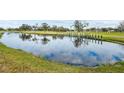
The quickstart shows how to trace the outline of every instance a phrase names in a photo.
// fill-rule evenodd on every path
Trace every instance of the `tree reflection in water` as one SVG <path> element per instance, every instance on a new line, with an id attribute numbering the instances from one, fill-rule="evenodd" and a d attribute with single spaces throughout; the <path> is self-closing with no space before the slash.
<path id="1" fill-rule="evenodd" d="M 43 45 L 49 44 L 47 43 L 50 41 L 48 38 L 47 39 L 45 35 L 42 40 L 41 38 L 42 42 Z"/>
<path id="2" fill-rule="evenodd" d="M 52 37 L 53 40 L 56 40 L 57 38 L 56 34 L 55 36 L 54 34 Z"/>
<path id="3" fill-rule="evenodd" d="M 64 39 L 64 36 L 59 35 L 61 36 L 53 35 L 52 38 L 53 40 L 60 39 Z"/>
<path id="4" fill-rule="evenodd" d="M 78 48 L 78 47 L 82 45 L 83 41 L 83 39 L 79 37 L 75 37 L 77 38 L 74 38 L 73 45 L 74 43 L 74 46 Z"/>
<path id="5" fill-rule="evenodd" d="M 24 41 L 27 40 L 31 40 L 32 36 L 31 34 L 20 34 L 19 37 L 20 38 Z"/>
<path id="6" fill-rule="evenodd" d="M 102 41 L 101 40 L 89 39 L 85 38 L 81 36 L 77 36 L 79 37 L 68 37 L 70 38 L 72 43 L 73 43 L 74 47 L 79 48 L 77 47 L 83 46 L 87 46 L 91 43 L 100 44 L 102 44 Z M 25 34 L 20 34 L 19 37 L 20 38 L 24 41 L 26 40 L 33 41 L 37 43 L 38 43 L 39 40 L 41 40 L 43 45 L 48 44 L 49 41 L 50 43 L 50 39 L 48 39 L 46 35 L 42 36 L 41 35 L 42 39 L 37 38 L 41 36 L 37 35 Z M 52 40 L 61 39 L 61 40 L 64 39 L 64 36 L 60 36 L 54 35 L 52 36 Z"/>
<path id="7" fill-rule="evenodd" d="M 64 36 L 58 36 L 59 39 L 64 39 Z"/>
<path id="8" fill-rule="evenodd" d="M 92 40 L 94 39 L 90 40 L 92 39 L 88 39 L 81 37 L 72 37 L 71 40 L 74 46 L 77 48 L 83 45 L 84 46 L 88 46 L 89 44 L 89 42 L 97 44 L 102 44 L 102 41 L 100 40 Z"/>

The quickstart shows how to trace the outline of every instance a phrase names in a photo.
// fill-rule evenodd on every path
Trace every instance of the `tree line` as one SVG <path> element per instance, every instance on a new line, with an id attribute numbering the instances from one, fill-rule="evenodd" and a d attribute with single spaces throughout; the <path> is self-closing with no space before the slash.
<path id="1" fill-rule="evenodd" d="M 120 22 L 117 27 L 117 28 L 108 27 L 100 28 L 95 27 L 89 28 L 87 28 L 89 25 L 90 24 L 84 21 L 83 22 L 80 20 L 75 20 L 72 26 L 70 26 L 70 28 L 65 27 L 61 26 L 59 26 L 55 25 L 51 26 L 46 23 L 42 23 L 41 25 L 36 24 L 32 26 L 27 24 L 23 24 L 20 26 L 16 28 L 4 28 L 0 27 L 0 31 L 62 31 L 60 32 L 65 31 L 63 32 L 70 31 L 80 31 L 78 32 L 83 31 L 100 31 L 104 32 L 113 31 L 118 31 L 122 32 L 123 31 L 124 33 L 124 21 Z"/>
<path id="2" fill-rule="evenodd" d="M 46 23 L 42 23 L 41 25 L 36 24 L 32 26 L 28 24 L 23 24 L 20 26 L 16 28 L 5 28 L 7 29 L 0 27 L 0 31 L 69 31 L 70 29 L 62 26 L 58 26 L 56 25 L 50 26 Z"/>

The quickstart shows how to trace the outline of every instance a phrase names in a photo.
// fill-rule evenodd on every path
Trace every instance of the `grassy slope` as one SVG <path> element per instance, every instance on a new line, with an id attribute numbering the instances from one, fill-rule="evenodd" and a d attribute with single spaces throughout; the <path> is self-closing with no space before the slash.
<path id="1" fill-rule="evenodd" d="M 7 47 L 1 44 L 0 45 L 0 72 L 124 72 L 124 63 L 122 62 L 111 65 L 106 65 L 95 68 L 79 67 L 72 66 L 58 63 L 56 62 L 52 62 L 45 60 L 45 59 L 34 56 L 31 54 L 23 52 L 23 51 L 10 48 Z"/>
<path id="2" fill-rule="evenodd" d="M 34 56 L 31 54 L 26 53 L 20 50 L 16 50 L 16 49 L 9 48 L 1 44 L 0 47 L 0 72 L 74 72 L 78 70 L 79 69 L 74 70 L 76 69 L 73 69 L 73 67 L 57 63 L 53 62 L 50 62 L 42 58 L 41 58 Z"/>
<path id="3" fill-rule="evenodd" d="M 103 35 L 103 40 L 114 42 L 121 43 L 119 44 L 124 44 L 124 32 L 119 33 L 121 32 L 112 32 L 110 33 L 102 32 L 97 33 Z"/>

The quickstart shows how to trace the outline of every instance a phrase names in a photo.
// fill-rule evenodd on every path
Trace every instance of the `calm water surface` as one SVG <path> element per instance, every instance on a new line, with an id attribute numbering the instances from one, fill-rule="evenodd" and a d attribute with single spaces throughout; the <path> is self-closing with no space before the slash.
<path id="1" fill-rule="evenodd" d="M 86 66 L 86 67 L 90 66 L 92 67 L 97 66 L 103 64 L 109 64 L 124 60 L 124 47 L 123 45 L 107 42 L 95 40 L 87 39 L 81 37 L 77 37 L 51 36 L 33 35 L 17 33 L 9 33 L 7 32 L 3 34 L 0 40 L 0 42 L 9 47 L 17 49 L 20 49 L 33 54 L 39 56 L 46 58 L 46 59 L 55 61 L 67 64 L 79 66 Z"/>

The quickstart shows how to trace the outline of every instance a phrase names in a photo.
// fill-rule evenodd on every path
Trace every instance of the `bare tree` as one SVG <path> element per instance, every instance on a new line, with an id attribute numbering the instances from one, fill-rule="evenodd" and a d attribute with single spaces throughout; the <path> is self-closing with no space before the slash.
<path id="1" fill-rule="evenodd" d="M 83 31 L 83 29 L 89 25 L 87 22 L 83 22 L 83 24 L 81 20 L 75 20 L 74 22 L 74 26 L 73 24 L 75 30 L 78 31 Z"/>
<path id="2" fill-rule="evenodd" d="M 124 31 L 124 21 L 123 21 L 119 23 L 118 30 L 120 31 Z"/>

